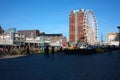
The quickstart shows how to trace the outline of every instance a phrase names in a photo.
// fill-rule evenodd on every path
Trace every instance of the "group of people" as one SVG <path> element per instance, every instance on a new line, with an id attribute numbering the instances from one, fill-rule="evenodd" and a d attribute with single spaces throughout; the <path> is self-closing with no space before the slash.
<path id="1" fill-rule="evenodd" d="M 51 46 L 45 46 L 43 50 L 43 48 L 39 46 L 38 47 L 26 45 L 24 46 L 5 46 L 0 48 L 0 55 L 10 54 L 10 55 L 14 54 L 12 55 L 21 54 L 29 54 L 27 55 L 32 54 L 39 52 L 44 52 L 46 54 L 50 54 L 48 53 L 55 54 L 56 51 L 62 51 L 62 47 L 58 48 Z"/>
<path id="2" fill-rule="evenodd" d="M 55 54 L 57 52 L 61 52 L 67 54 L 89 54 L 98 53 L 96 52 L 96 48 L 94 49 L 80 49 L 76 48 L 72 49 L 67 48 L 69 49 L 64 49 L 64 51 L 62 47 L 57 47 L 57 48 L 53 46 L 45 46 L 44 49 L 39 46 L 39 47 L 32 46 L 26 45 L 24 46 L 18 47 L 14 46 L 16 47 L 11 46 L 7 46 L 0 48 L 0 55 L 11 54 L 15 55 L 16 54 L 29 54 L 27 55 L 32 54 L 33 54 L 37 52 L 44 52 L 46 54 L 50 54 L 48 53 Z M 117 48 L 112 46 L 113 47 L 110 46 L 108 46 L 104 48 L 99 48 L 105 51 L 103 52 L 106 52 L 111 53 L 113 49 L 114 50 L 118 49 Z"/>
<path id="3" fill-rule="evenodd" d="M 61 52 L 62 51 L 62 47 L 56 49 L 54 46 L 50 47 L 49 46 L 45 46 L 44 50 L 45 54 L 50 54 L 48 53 L 55 54 L 56 50 L 58 52 Z M 50 50 L 50 48 L 51 48 L 51 49 Z"/>
<path id="4" fill-rule="evenodd" d="M 38 47 L 36 47 L 25 45 L 27 46 L 23 46 L 19 47 L 16 46 L 12 47 L 14 46 L 9 46 L 1 47 L 0 50 L 0 55 L 4 55 L 8 54 L 12 55 L 11 54 L 15 55 L 16 54 L 32 54 L 32 53 L 42 50 Z"/>

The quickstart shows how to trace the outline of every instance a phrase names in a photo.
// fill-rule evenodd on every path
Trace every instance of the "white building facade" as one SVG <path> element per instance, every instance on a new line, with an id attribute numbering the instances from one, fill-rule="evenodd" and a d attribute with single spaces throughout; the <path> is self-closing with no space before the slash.
<path id="1" fill-rule="evenodd" d="M 13 45 L 13 34 L 0 34 L 0 45 Z"/>
<path id="2" fill-rule="evenodd" d="M 107 41 L 108 45 L 113 45 L 118 46 L 119 44 L 119 38 L 118 40 L 119 35 L 118 37 L 119 33 L 110 33 L 108 34 L 107 35 Z"/>

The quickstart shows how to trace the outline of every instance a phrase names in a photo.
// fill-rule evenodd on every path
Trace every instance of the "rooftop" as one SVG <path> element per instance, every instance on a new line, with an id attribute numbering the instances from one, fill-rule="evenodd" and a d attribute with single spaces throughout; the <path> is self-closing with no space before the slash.
<path id="1" fill-rule="evenodd" d="M 115 33 L 109 33 L 106 35 L 115 35 L 120 33 L 117 32 L 113 32 Z"/>
<path id="2" fill-rule="evenodd" d="M 80 9 L 80 10 L 73 10 L 74 13 L 77 13 L 81 10 L 82 12 L 86 12 L 85 11 L 84 9 Z"/>
<path id="3" fill-rule="evenodd" d="M 40 34 L 40 36 L 62 36 L 62 34 Z"/>

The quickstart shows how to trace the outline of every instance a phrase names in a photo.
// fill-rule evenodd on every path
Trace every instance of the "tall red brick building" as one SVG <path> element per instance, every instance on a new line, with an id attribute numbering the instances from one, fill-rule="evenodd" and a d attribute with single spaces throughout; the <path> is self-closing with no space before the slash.
<path id="1" fill-rule="evenodd" d="M 3 34 L 4 32 L 4 31 L 0 25 L 0 34 Z"/>
<path id="2" fill-rule="evenodd" d="M 86 42 L 90 44 L 94 44 L 97 40 L 97 26 L 96 19 L 93 12 L 90 10 L 85 10 L 81 9 L 79 10 L 74 10 L 70 12 L 69 21 L 69 42 L 73 44 L 75 44 L 79 42 Z"/>

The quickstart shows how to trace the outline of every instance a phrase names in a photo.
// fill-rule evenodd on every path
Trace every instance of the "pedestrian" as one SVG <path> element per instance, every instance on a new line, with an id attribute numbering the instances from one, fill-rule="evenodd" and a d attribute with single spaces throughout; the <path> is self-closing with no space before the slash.
<path id="1" fill-rule="evenodd" d="M 55 53 L 54 48 L 52 45 L 52 54 L 54 54 Z"/>
<path id="2" fill-rule="evenodd" d="M 60 48 L 60 52 L 62 52 L 63 51 L 61 46 Z"/>
<path id="3" fill-rule="evenodd" d="M 29 50 L 29 46 L 26 46 L 26 54 L 30 54 Z"/>
<path id="4" fill-rule="evenodd" d="M 45 53 L 48 54 L 49 54 L 49 47 L 47 45 L 45 48 Z"/>
<path id="5" fill-rule="evenodd" d="M 108 53 L 112 53 L 111 46 L 108 46 Z"/>

